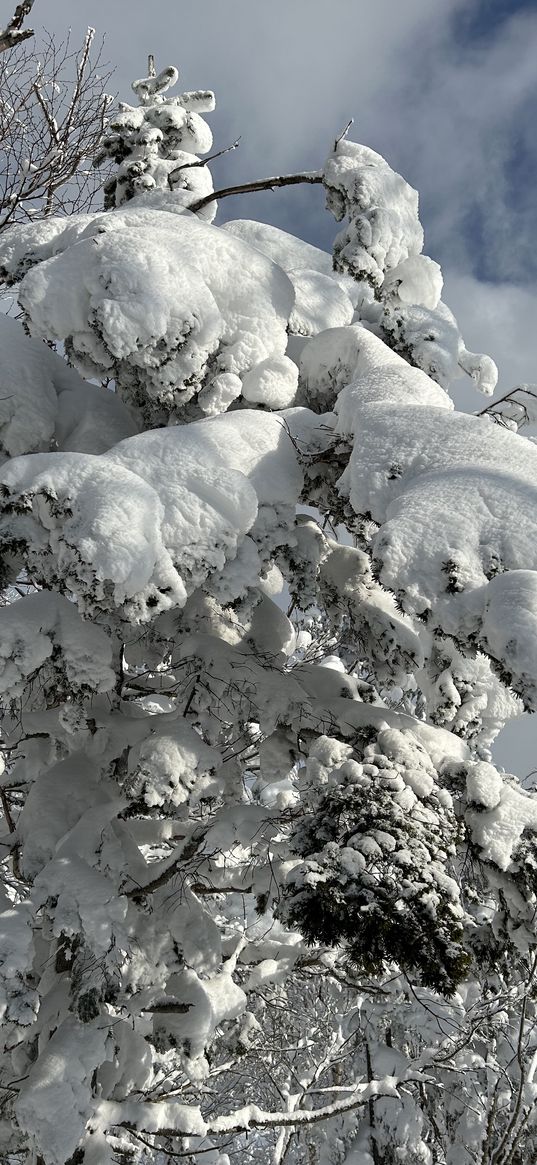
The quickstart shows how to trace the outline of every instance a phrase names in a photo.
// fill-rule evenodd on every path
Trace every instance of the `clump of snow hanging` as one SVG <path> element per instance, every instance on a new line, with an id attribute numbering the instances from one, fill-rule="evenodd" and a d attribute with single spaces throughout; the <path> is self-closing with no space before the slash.
<path id="1" fill-rule="evenodd" d="M 483 858 L 492 862 L 502 870 L 507 870 L 516 855 L 516 850 L 525 830 L 537 831 L 537 799 L 521 788 L 516 778 L 504 779 L 492 765 L 479 762 L 468 767 L 467 794 L 470 806 L 466 813 L 466 819 L 473 841 L 479 848 Z"/>
<path id="2" fill-rule="evenodd" d="M 38 777 L 32 784 L 18 822 L 18 834 L 22 844 L 22 868 L 26 877 L 34 878 L 54 856 L 61 841 L 68 834 L 87 811 L 110 800 L 115 787 L 100 781 L 95 757 L 74 752 L 64 760 L 39 773 Z"/>
<path id="3" fill-rule="evenodd" d="M 425 255 L 412 254 L 396 266 L 387 270 L 383 283 L 383 294 L 385 298 L 399 304 L 410 305 L 420 304 L 426 308 L 432 309 L 436 308 L 440 299 L 443 283 L 443 278 L 439 264 Z"/>
<path id="4" fill-rule="evenodd" d="M 115 685 L 115 674 L 112 668 L 112 650 L 110 638 L 98 627 L 82 620 L 75 606 L 58 593 L 42 591 L 25 597 L 9 606 L 0 609 L 0 692 L 12 698 L 22 695 L 29 680 L 30 695 L 26 689 L 25 706 L 36 701 L 45 704 L 49 694 L 57 701 L 61 692 L 65 698 L 88 691 L 110 691 Z"/>
<path id="5" fill-rule="evenodd" d="M 19 295 L 33 333 L 63 342 L 69 358 L 88 376 L 113 377 L 123 400 L 138 407 L 147 426 L 223 411 L 240 395 L 247 376 L 250 399 L 256 382 L 256 400 L 273 408 L 274 391 L 268 387 L 266 402 L 263 393 L 264 362 L 277 359 L 279 376 L 278 407 L 290 405 L 296 392 L 296 367 L 285 355 L 288 322 L 295 298 L 292 285 L 282 269 L 238 239 L 188 216 L 144 209 L 143 204 L 105 215 L 89 216 L 73 247 L 67 230 L 63 247 L 61 235 L 56 235 L 52 257 L 34 266 L 23 279 Z M 30 252 L 40 227 L 26 227 L 26 247 Z"/>
<path id="6" fill-rule="evenodd" d="M 350 273 L 360 286 L 374 288 L 374 297 L 363 292 L 362 315 L 384 335 L 390 344 L 413 364 L 420 368 L 445 388 L 464 371 L 472 377 L 480 391 L 491 393 L 497 381 L 497 369 L 490 357 L 469 352 L 465 346 L 453 315 L 440 299 L 443 281 L 439 264 L 422 254 L 423 232 L 418 215 L 418 195 L 382 157 L 367 147 L 343 139 L 337 142 L 324 167 L 323 181 L 327 191 L 327 205 L 338 221 L 349 220 L 334 240 L 334 265 L 337 271 Z"/>
<path id="7" fill-rule="evenodd" d="M 439 386 L 420 370 L 412 367 L 375 335 L 360 324 L 349 327 L 328 329 L 310 341 L 304 349 L 300 362 L 300 389 L 302 398 L 311 407 L 324 411 L 332 407 L 337 396 L 338 430 L 342 435 L 352 434 L 359 423 L 360 411 L 364 405 L 379 401 L 402 403 L 414 401 L 427 406 L 434 405 L 450 410 L 453 404 Z"/>
<path id="8" fill-rule="evenodd" d="M 103 451 L 136 431 L 136 426 L 128 411 L 115 394 L 87 383 L 46 344 L 26 336 L 19 322 L 0 314 L 0 341 L 2 360 L 0 370 L 0 452 L 12 457 L 26 453 L 48 450 L 52 445 L 61 449 Z"/>
<path id="9" fill-rule="evenodd" d="M 433 307 L 430 302 L 399 303 L 399 290 L 395 299 L 388 296 L 382 312 L 373 313 L 373 318 L 379 325 L 383 336 L 388 344 L 446 389 L 465 372 L 471 377 L 477 390 L 487 395 L 492 395 L 498 379 L 498 369 L 489 355 L 472 353 L 466 348 L 456 320 L 449 308 L 441 300 Z"/>
<path id="10" fill-rule="evenodd" d="M 207 1075 L 209 1067 L 204 1053 L 214 1034 L 216 1028 L 222 1021 L 234 1019 L 245 1010 L 247 1000 L 244 991 L 232 978 L 232 973 L 235 968 L 232 958 L 217 975 L 202 979 L 192 968 L 186 968 L 170 977 L 165 995 L 181 1002 L 182 1007 L 165 1015 L 159 1015 L 157 1008 L 154 1018 L 155 1027 L 162 1043 L 172 1037 L 174 1044 L 188 1048 L 184 1063 L 187 1074 L 194 1080 L 201 1080 Z"/>
<path id="11" fill-rule="evenodd" d="M 344 288 L 336 284 L 333 279 L 318 272 L 305 270 L 289 273 L 295 292 L 295 305 L 289 321 L 290 332 L 302 336 L 315 335 L 330 327 L 343 326 L 351 323 L 354 311 L 352 303 Z"/>
<path id="12" fill-rule="evenodd" d="M 34 910 L 31 902 L 22 902 L 0 911 L 0 1019 L 5 1023 L 13 1022 L 19 1025 L 26 1025 L 33 1022 L 39 1005 L 39 1000 L 35 987 L 30 985 L 28 978 L 31 971 L 34 952 L 34 939 L 32 925 L 34 921 Z"/>
<path id="13" fill-rule="evenodd" d="M 141 796 L 149 807 L 180 805 L 187 801 L 194 788 L 197 800 L 205 795 L 210 787 L 211 775 L 221 762 L 220 754 L 207 746 L 197 733 L 187 723 L 176 721 L 171 724 L 160 723 L 157 731 L 153 731 L 138 747 L 129 751 L 128 794 L 138 800 Z"/>
<path id="14" fill-rule="evenodd" d="M 172 192 L 177 208 L 186 207 L 214 191 L 209 168 L 201 163 L 196 155 L 208 153 L 212 144 L 212 133 L 200 113 L 212 111 L 215 107 L 214 93 L 207 91 L 186 92 L 175 96 L 163 96 L 176 83 L 179 75 L 175 67 L 167 67 L 156 76 L 136 80 L 132 87 L 140 103 L 138 108 L 122 102 L 110 118 L 95 161 L 97 166 L 112 158 L 118 167 L 105 184 L 105 209 L 111 209 L 139 196 L 145 197 L 159 191 Z M 216 212 L 216 202 L 212 200 L 202 212 L 204 217 L 211 220 Z"/>
<path id="15" fill-rule="evenodd" d="M 17 549 L 25 543 L 28 566 L 45 582 L 72 591 L 83 613 L 115 611 L 134 621 L 147 621 L 166 608 L 184 605 L 187 596 L 212 573 L 223 597 L 233 598 L 257 578 L 260 564 L 253 544 L 241 546 L 249 531 L 264 555 L 286 538 L 303 481 L 293 444 L 280 418 L 265 416 L 261 427 L 257 413 L 244 412 L 129 438 L 101 457 L 43 454 L 13 460 L 2 474 L 5 502 L 0 534 L 5 546 Z M 241 553 L 241 570 L 220 574 Z"/>
<path id="16" fill-rule="evenodd" d="M 72 1156 L 80 1140 L 93 1107 L 91 1083 L 92 1074 L 107 1057 L 107 1028 L 96 1025 L 82 1024 L 72 1016 L 68 1016 L 50 1040 L 22 1086 L 16 1102 L 16 1112 L 18 1123 L 45 1156 L 47 1165 L 61 1165 Z"/>
<path id="17" fill-rule="evenodd" d="M 334 245 L 334 261 L 337 269 L 348 272 L 356 279 L 366 279 L 378 287 L 382 285 L 385 271 L 420 253 L 423 246 L 423 231 L 418 216 L 418 194 L 400 175 L 391 169 L 386 160 L 370 148 L 343 139 L 338 142 L 324 165 L 323 182 L 327 191 L 327 205 L 338 222 L 347 217 L 348 223 L 336 238 Z"/>
<path id="18" fill-rule="evenodd" d="M 503 677 L 523 699 L 526 706 L 533 709 L 537 708 L 537 569 L 529 570 L 512 570 L 492 578 L 487 585 L 472 592 L 467 600 L 468 623 L 473 623 L 472 631 L 484 648 L 493 659 L 502 662 Z"/>
<path id="19" fill-rule="evenodd" d="M 442 634 L 435 635 L 425 665 L 419 673 L 418 682 L 425 699 L 429 716 L 435 724 L 448 728 L 464 739 L 489 747 L 505 723 L 523 711 L 521 700 L 500 679 L 495 673 L 490 659 L 480 651 L 470 657 L 460 651 L 453 640 Z M 479 592 L 475 590 L 472 594 L 472 606 Z M 494 651 L 492 655 L 499 657 L 501 653 Z"/>

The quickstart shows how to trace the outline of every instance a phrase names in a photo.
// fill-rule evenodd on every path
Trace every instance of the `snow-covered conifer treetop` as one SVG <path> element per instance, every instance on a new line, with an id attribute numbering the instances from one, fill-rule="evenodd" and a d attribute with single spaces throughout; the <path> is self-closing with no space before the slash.
<path id="1" fill-rule="evenodd" d="M 515 1143 L 530 1161 L 537 1150 L 535 999 L 537 797 L 491 764 L 490 744 L 506 719 L 537 705 L 537 561 L 535 547 L 536 446 L 489 416 L 455 413 L 447 390 L 462 369 L 487 393 L 497 378 L 492 360 L 468 352 L 441 294 L 439 265 L 424 255 L 417 194 L 375 151 L 340 137 L 319 175 L 340 228 L 331 257 L 276 228 L 244 219 L 215 226 L 216 198 L 204 156 L 213 142 L 203 117 L 215 104 L 207 91 L 170 96 L 178 71 L 170 67 L 133 83 L 138 106 L 120 105 L 96 158 L 117 164 L 100 212 L 16 226 L 0 237 L 1 279 L 15 288 L 26 326 L 0 316 L 0 536 L 5 604 L 0 610 L 0 662 L 5 768 L 0 779 L 4 886 L 0 914 L 0 1004 L 5 1030 L 0 1066 L 2 1155 L 49 1165 L 146 1165 L 177 1154 L 211 1165 L 293 1161 L 300 1165 L 391 1165 L 397 1161 L 459 1165 L 464 1149 L 478 1165 L 516 1165 Z"/>

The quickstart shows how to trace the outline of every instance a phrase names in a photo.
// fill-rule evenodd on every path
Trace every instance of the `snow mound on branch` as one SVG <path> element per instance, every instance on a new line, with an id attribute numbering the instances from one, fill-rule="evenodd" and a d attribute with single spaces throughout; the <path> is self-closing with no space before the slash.
<path id="1" fill-rule="evenodd" d="M 334 244 L 334 264 L 336 269 L 350 273 L 355 279 L 366 279 L 379 288 L 383 284 L 385 270 L 396 267 L 412 256 L 418 256 L 423 246 L 423 231 L 418 216 L 418 194 L 397 172 L 393 171 L 384 158 L 368 147 L 345 140 L 340 140 L 324 165 L 323 182 L 327 191 L 327 206 L 338 222 L 346 217 L 350 220 L 337 237 Z"/>
<path id="2" fill-rule="evenodd" d="M 170 607 L 184 606 L 187 595 L 212 575 L 222 597 L 234 598 L 256 579 L 261 565 L 253 543 L 243 541 L 249 531 L 264 555 L 286 538 L 303 481 L 292 441 L 279 417 L 264 416 L 261 426 L 257 412 L 244 412 L 129 438 L 101 457 L 76 454 L 41 454 L 13 460 L 4 470 L 4 513 L 0 525 L 0 539 L 19 553 L 23 543 L 28 564 L 43 581 L 73 592 L 83 615 L 112 610 L 131 620 L 144 622 Z M 230 565 L 239 553 L 237 569 Z"/>
<path id="3" fill-rule="evenodd" d="M 181 805 L 188 800 L 193 789 L 198 800 L 210 786 L 211 776 L 221 762 L 220 753 L 206 745 L 199 735 L 186 723 L 180 720 L 169 724 L 161 722 L 140 745 L 129 752 L 128 794 L 137 801 L 141 796 L 149 807 Z"/>
<path id="4" fill-rule="evenodd" d="M 406 611 L 427 617 L 429 625 L 453 636 L 468 649 L 478 646 L 496 662 L 502 676 L 531 708 L 537 701 L 537 599 L 534 579 L 525 574 L 537 570 L 535 531 L 537 452 L 534 446 L 489 421 L 437 408 L 383 402 L 362 407 L 354 423 L 343 407 L 340 424 L 344 432 L 355 429 L 353 453 L 338 485 L 358 514 L 369 514 L 381 527 L 371 547 L 381 583 L 396 592 Z M 506 611 L 510 620 L 515 609 L 518 616 L 513 634 L 504 634 Z"/>
<path id="5" fill-rule="evenodd" d="M 537 831 L 537 798 L 520 787 L 515 778 L 504 779 L 490 764 L 481 762 L 469 767 L 467 779 L 467 793 L 470 804 L 477 807 L 468 809 L 465 816 L 474 842 L 479 847 L 483 858 L 506 870 L 516 855 L 516 850 L 525 830 Z"/>
<path id="6" fill-rule="evenodd" d="M 73 1154 L 84 1131 L 86 1122 L 92 1111 L 91 1080 L 93 1073 L 107 1057 L 107 1029 L 81 1023 L 72 1016 L 68 1016 L 50 1040 L 23 1084 L 16 1102 L 16 1114 L 19 1125 L 31 1138 L 33 1143 L 49 1165 L 62 1165 Z"/>
<path id="7" fill-rule="evenodd" d="M 104 451 L 123 438 L 136 432 L 136 427 L 127 409 L 113 393 L 86 382 L 43 342 L 28 338 L 19 322 L 0 314 L 0 341 L 2 356 L 0 371 L 0 453 L 13 457 L 26 453 L 49 450 L 51 443 L 62 449 Z"/>
<path id="8" fill-rule="evenodd" d="M 379 338 L 360 324 L 348 327 L 331 328 L 310 340 L 304 350 L 300 362 L 300 398 L 309 406 L 323 411 L 332 407 L 337 396 L 338 432 L 346 436 L 353 433 L 359 422 L 362 405 L 384 400 L 405 403 L 414 401 L 451 410 L 453 406 L 443 390 L 420 369 L 412 367 Z"/>
<path id="9" fill-rule="evenodd" d="M 39 775 L 32 785 L 18 822 L 18 833 L 22 846 L 22 868 L 26 875 L 33 878 L 53 857 L 60 842 L 76 824 L 87 810 L 104 801 L 110 800 L 112 795 L 104 783 L 99 781 L 94 758 L 87 757 L 80 753 L 74 753 L 67 758 Z"/>
<path id="10" fill-rule="evenodd" d="M 537 452 L 532 444 L 483 418 L 432 407 L 423 408 L 420 404 L 398 402 L 395 409 L 387 401 L 371 402 L 353 417 L 345 407 L 346 397 L 340 396 L 337 407 L 339 433 L 354 436 L 354 449 L 347 473 L 341 483 L 341 489 L 349 487 L 350 500 L 358 511 L 369 510 L 376 521 L 385 521 L 387 507 L 426 472 L 447 473 L 456 468 L 466 467 L 467 471 L 478 466 L 497 472 L 498 487 L 509 488 L 510 481 L 533 487 L 537 465 Z M 519 537 L 510 524 L 506 538 Z M 396 475 L 390 475 L 395 460 L 399 468 Z"/>
<path id="11" fill-rule="evenodd" d="M 293 286 L 281 268 L 239 240 L 190 216 L 129 206 L 110 214 L 86 216 L 86 226 L 73 246 L 69 230 L 54 237 L 54 254 L 32 268 L 22 281 L 19 295 L 33 334 L 62 341 L 70 359 L 86 376 L 114 377 L 123 400 L 140 408 L 145 423 L 150 426 L 221 411 L 241 395 L 243 378 L 269 359 L 277 358 L 282 366 L 282 390 L 278 407 L 292 403 L 296 387 L 296 368 L 285 355 L 288 322 L 294 303 Z M 26 253 L 31 253 L 39 236 L 39 225 L 26 227 Z"/>
<path id="12" fill-rule="evenodd" d="M 34 949 L 33 928 L 34 909 L 29 902 L 22 902 L 0 912 L 0 1018 L 4 1022 L 14 1022 L 22 1026 L 33 1022 L 39 1005 L 38 993 L 28 984 L 28 975 L 32 968 Z"/>
<path id="13" fill-rule="evenodd" d="M 29 269 L 37 264 L 46 260 L 77 242 L 95 216 L 91 214 L 78 214 L 69 216 L 51 216 L 32 223 L 15 224 L 2 234 L 0 249 L 0 281 L 10 286 L 19 283 Z"/>
<path id="14" fill-rule="evenodd" d="M 37 594 L 25 596 L 10 606 L 0 609 L 0 693 L 7 693 L 11 698 L 21 695 L 26 690 L 25 708 L 34 703 L 34 693 L 25 688 L 28 680 L 36 686 L 36 696 L 39 703 L 45 702 L 50 687 L 57 702 L 63 692 L 65 699 L 85 691 L 110 691 L 115 685 L 115 674 L 111 667 L 112 659 L 111 641 L 101 629 L 82 620 L 75 606 L 59 594 L 43 591 Z"/>

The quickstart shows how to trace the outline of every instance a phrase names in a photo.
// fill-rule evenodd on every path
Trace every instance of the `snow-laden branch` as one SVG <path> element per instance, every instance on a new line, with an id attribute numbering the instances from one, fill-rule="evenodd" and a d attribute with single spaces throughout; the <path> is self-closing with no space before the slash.
<path id="1" fill-rule="evenodd" d="M 98 1109 L 98 1122 L 104 1128 L 113 1126 L 134 1129 L 149 1135 L 173 1137 L 198 1137 L 217 1136 L 222 1134 L 247 1132 L 256 1129 L 307 1126 L 345 1114 L 377 1098 L 399 1098 L 399 1086 L 403 1083 L 429 1082 L 429 1078 L 419 1073 L 410 1073 L 401 1078 L 389 1076 L 359 1085 L 353 1090 L 352 1096 L 315 1109 L 297 1109 L 293 1111 L 265 1111 L 255 1104 L 246 1105 L 228 1114 L 206 1122 L 198 1106 L 190 1106 L 175 1102 L 103 1102 Z"/>

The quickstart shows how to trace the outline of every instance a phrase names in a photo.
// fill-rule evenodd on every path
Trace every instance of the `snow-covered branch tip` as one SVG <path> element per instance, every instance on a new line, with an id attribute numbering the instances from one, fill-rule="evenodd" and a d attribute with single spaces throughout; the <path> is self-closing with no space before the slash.
<path id="1" fill-rule="evenodd" d="M 33 8 L 34 0 L 23 0 L 17 6 L 13 16 L 8 24 L 4 29 L 0 30 L 0 53 L 11 49 L 15 47 L 23 41 L 34 36 L 34 30 L 29 28 L 23 28 L 23 23 Z"/>
<path id="2" fill-rule="evenodd" d="M 238 194 L 267 190 L 304 183 L 317 184 L 322 183 L 322 176 L 320 172 L 314 171 L 290 175 L 276 176 L 228 187 L 212 192 L 203 198 L 190 205 L 189 209 L 196 213 L 213 201 Z"/>

